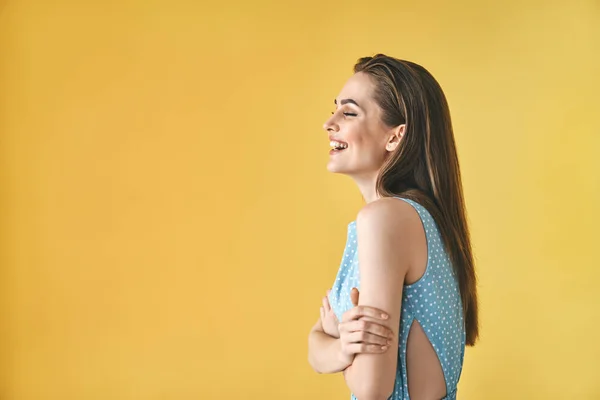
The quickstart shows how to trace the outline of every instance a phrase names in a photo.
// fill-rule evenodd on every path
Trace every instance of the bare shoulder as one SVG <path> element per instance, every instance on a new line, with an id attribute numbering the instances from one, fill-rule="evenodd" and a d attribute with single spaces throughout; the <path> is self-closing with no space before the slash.
<path id="1" fill-rule="evenodd" d="M 398 198 L 382 198 L 367 204 L 360 210 L 356 219 L 356 226 L 359 251 L 359 263 L 363 279 L 369 280 L 378 275 L 381 280 L 376 284 L 382 288 L 386 280 L 392 276 L 396 277 L 392 281 L 401 286 L 405 282 L 406 275 L 415 271 L 413 266 L 422 264 L 419 257 L 423 254 L 424 229 L 418 213 L 412 205 Z M 400 287 L 394 286 L 393 291 L 402 291 Z"/>
<path id="2" fill-rule="evenodd" d="M 388 198 L 382 198 L 367 204 L 360 210 L 357 216 L 357 229 L 371 233 L 381 232 L 387 235 L 391 234 L 395 237 L 401 237 L 412 233 L 421 228 L 421 222 L 417 211 L 408 203 L 400 199 L 386 197 Z"/>

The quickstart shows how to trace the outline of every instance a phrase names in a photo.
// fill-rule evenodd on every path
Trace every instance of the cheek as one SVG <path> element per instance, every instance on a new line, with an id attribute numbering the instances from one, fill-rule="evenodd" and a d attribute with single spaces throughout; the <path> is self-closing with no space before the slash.
<path id="1" fill-rule="evenodd" d="M 371 136 L 365 126 L 361 124 L 357 124 L 357 125 L 348 130 L 344 136 L 344 140 L 350 145 L 357 149 L 366 149 L 372 146 L 372 140 Z"/>
<path id="2" fill-rule="evenodd" d="M 360 158 L 367 160 L 370 162 L 379 162 L 386 156 L 385 143 L 382 139 L 382 136 L 368 124 L 357 124 L 351 128 L 347 130 L 343 140 L 345 140 L 353 150 L 352 152 Z"/>
<path id="3" fill-rule="evenodd" d="M 348 143 L 361 152 L 366 152 L 371 154 L 376 153 L 380 153 L 384 148 L 378 140 L 374 137 L 370 135 L 366 134 L 354 134 L 352 135 L 348 135 Z"/>
<path id="4" fill-rule="evenodd" d="M 368 137 L 362 136 L 355 138 L 353 142 L 352 141 L 355 156 L 362 160 L 364 162 L 370 165 L 376 165 L 378 166 L 384 162 L 388 153 L 385 148 L 385 144 L 373 137 Z"/>
<path id="5" fill-rule="evenodd" d="M 342 140 L 346 141 L 347 143 L 352 145 L 357 146 L 362 142 L 362 138 L 359 130 L 355 129 L 346 132 L 346 134 L 344 135 Z"/>

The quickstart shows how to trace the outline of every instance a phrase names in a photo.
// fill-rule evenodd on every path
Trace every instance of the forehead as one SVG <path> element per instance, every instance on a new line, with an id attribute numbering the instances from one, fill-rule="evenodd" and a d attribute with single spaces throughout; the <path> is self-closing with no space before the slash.
<path id="1" fill-rule="evenodd" d="M 375 87 L 373 82 L 367 74 L 360 72 L 353 75 L 348 79 L 340 92 L 338 99 L 343 99 L 350 98 L 356 100 L 360 104 L 361 99 L 363 103 L 371 100 L 373 91 Z"/>

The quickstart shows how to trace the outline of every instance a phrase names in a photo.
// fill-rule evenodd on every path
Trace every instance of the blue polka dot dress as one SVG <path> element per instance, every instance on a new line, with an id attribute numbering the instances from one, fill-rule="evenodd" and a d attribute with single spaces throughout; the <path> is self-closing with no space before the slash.
<path id="1" fill-rule="evenodd" d="M 393 394 L 389 399 L 396 400 L 409 400 L 407 381 L 406 347 L 409 332 L 413 322 L 418 321 L 431 343 L 440 361 L 445 378 L 447 395 L 443 400 L 455 400 L 463 363 L 466 338 L 461 299 L 457 279 L 454 274 L 449 257 L 446 253 L 436 224 L 429 212 L 421 205 L 409 199 L 400 199 L 413 206 L 418 213 L 425 229 L 428 253 L 428 259 L 425 273 L 418 281 L 410 285 L 404 285 L 399 332 L 399 341 L 397 371 Z M 350 292 L 353 287 L 360 289 L 360 279 L 357 249 L 356 222 L 352 221 L 348 226 L 346 246 L 336 278 L 328 299 L 339 321 L 346 311 L 353 307 L 351 303 Z M 351 400 L 356 399 L 352 393 Z"/>

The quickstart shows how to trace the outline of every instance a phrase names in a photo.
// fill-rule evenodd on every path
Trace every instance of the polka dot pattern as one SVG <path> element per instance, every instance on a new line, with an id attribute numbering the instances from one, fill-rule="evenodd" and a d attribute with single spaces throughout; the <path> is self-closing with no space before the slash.
<path id="1" fill-rule="evenodd" d="M 411 326 L 416 321 L 420 324 L 431 343 L 440 361 L 446 382 L 447 396 L 442 400 L 455 400 L 458 382 L 462 369 L 466 339 L 461 300 L 457 279 L 453 271 L 451 262 L 444 248 L 440 233 L 434 220 L 425 208 L 412 200 L 401 199 L 413 206 L 421 218 L 427 239 L 428 259 L 425 273 L 417 282 L 404 286 L 400 322 L 397 372 L 393 393 L 388 400 L 409 400 L 407 381 L 406 354 L 406 345 Z M 329 296 L 330 303 L 339 321 L 344 313 L 351 308 L 350 292 L 353 287 L 360 289 L 360 278 L 357 249 L 356 222 L 352 221 L 348 226 L 346 245 L 341 263 L 333 286 Z M 350 399 L 357 400 L 353 394 Z"/>

